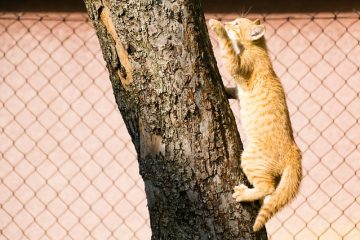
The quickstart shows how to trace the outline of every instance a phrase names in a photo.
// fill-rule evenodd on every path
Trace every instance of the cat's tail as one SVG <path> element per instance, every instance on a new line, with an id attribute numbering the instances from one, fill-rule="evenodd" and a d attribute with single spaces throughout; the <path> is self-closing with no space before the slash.
<path id="1" fill-rule="evenodd" d="M 279 183 L 275 191 L 270 195 L 265 198 L 262 206 L 257 217 L 253 226 L 253 230 L 256 231 L 260 230 L 271 217 L 278 211 L 292 200 L 296 195 L 298 191 L 300 184 L 302 176 L 301 169 L 301 155 L 298 151 L 297 154 L 294 154 L 291 159 L 288 160 L 288 166 L 284 170 Z"/>

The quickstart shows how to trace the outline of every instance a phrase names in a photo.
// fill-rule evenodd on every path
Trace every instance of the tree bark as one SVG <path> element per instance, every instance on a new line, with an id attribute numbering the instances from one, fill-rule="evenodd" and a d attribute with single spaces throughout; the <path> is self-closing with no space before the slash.
<path id="1" fill-rule="evenodd" d="M 266 239 L 266 229 L 254 234 L 251 229 L 258 210 L 258 203 L 236 203 L 231 196 L 233 187 L 246 179 L 240 168 L 240 157 L 242 145 L 216 64 L 199 0 L 84 0 L 89 15 L 95 27 L 110 76 L 116 101 L 137 152 L 141 175 L 145 183 L 153 239 Z"/>

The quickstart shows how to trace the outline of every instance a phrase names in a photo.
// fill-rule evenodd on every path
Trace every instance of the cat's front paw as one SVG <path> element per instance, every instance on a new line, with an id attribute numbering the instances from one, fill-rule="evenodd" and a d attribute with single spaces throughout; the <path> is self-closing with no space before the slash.
<path id="1" fill-rule="evenodd" d="M 209 21 L 209 25 L 212 30 L 216 33 L 218 34 L 224 31 L 225 30 L 223 24 L 219 21 L 214 19 L 210 19 Z"/>
<path id="2" fill-rule="evenodd" d="M 249 189 L 248 188 L 246 185 L 242 184 L 239 185 L 234 187 L 234 192 L 232 196 L 232 197 L 236 199 L 237 202 L 239 202 L 243 201 L 243 198 L 245 190 Z"/>

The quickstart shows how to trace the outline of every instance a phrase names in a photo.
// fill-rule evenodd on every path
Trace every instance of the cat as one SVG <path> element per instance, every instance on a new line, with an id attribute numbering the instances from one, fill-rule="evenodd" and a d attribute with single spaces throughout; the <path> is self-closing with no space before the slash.
<path id="1" fill-rule="evenodd" d="M 223 63 L 237 85 L 237 95 L 239 99 L 241 108 L 240 115 L 244 131 L 248 141 L 241 156 L 241 166 L 253 188 L 250 188 L 243 184 L 234 187 L 233 198 L 240 202 L 264 200 L 253 226 L 253 231 L 259 231 L 273 215 L 292 200 L 298 192 L 302 176 L 301 153 L 294 140 L 291 124 L 285 98 L 285 94 L 280 81 L 273 69 L 264 38 L 265 28 L 258 20 L 252 21 L 245 18 L 239 18 L 233 21 L 224 24 L 212 18 L 209 22 L 210 28 L 215 32 L 222 54 Z M 233 91 L 227 95 L 234 95 Z"/>

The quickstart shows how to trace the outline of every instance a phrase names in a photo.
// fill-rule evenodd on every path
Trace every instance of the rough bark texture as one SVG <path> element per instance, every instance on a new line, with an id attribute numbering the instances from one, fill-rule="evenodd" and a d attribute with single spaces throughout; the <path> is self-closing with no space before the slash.
<path id="1" fill-rule="evenodd" d="M 250 231 L 259 207 L 253 203 L 238 204 L 232 198 L 232 188 L 237 184 L 246 180 L 241 170 L 239 162 L 242 146 L 233 116 L 216 65 L 199 0 L 102 0 L 85 0 L 88 13 L 94 24 L 109 72 L 116 100 L 137 152 L 141 175 L 144 179 L 152 230 L 152 239 L 266 239 L 265 229 L 256 234 Z"/>

